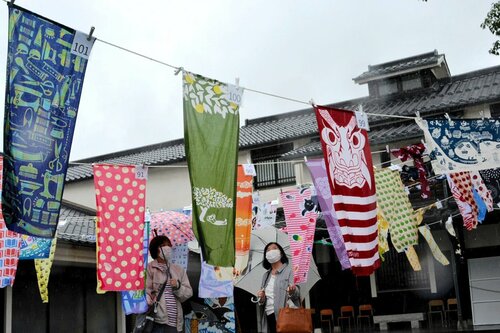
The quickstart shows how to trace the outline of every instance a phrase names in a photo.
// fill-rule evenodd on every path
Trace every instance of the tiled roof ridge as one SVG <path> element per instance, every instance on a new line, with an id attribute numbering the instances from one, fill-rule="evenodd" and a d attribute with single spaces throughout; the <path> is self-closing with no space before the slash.
<path id="1" fill-rule="evenodd" d="M 427 52 L 422 54 L 416 55 L 387 62 L 368 66 L 369 71 L 374 70 L 382 69 L 383 68 L 412 61 L 419 60 L 435 56 L 440 56 L 444 54 L 438 54 L 438 50 L 433 50 L 435 51 Z"/>
<path id="2" fill-rule="evenodd" d="M 312 111 L 312 107 L 306 108 L 274 115 L 266 116 L 255 118 L 245 120 L 245 125 L 242 126 L 242 128 L 250 127 L 251 125 L 260 124 L 265 122 L 276 121 L 282 119 L 287 119 L 299 116 L 306 115 L 310 114 Z M 359 97 L 348 100 L 321 105 L 324 106 L 337 108 L 341 108 L 343 105 L 350 104 L 359 104 L 370 98 L 368 95 L 363 97 Z"/>
<path id="3" fill-rule="evenodd" d="M 64 199 L 62 199 L 62 205 L 73 210 L 77 211 L 86 215 L 92 216 L 96 216 L 96 210 L 76 203 L 75 202 Z"/>
<path id="4" fill-rule="evenodd" d="M 470 79 L 473 78 L 477 78 L 481 76 L 492 74 L 496 72 L 500 72 L 500 65 L 496 65 L 498 66 L 493 66 L 476 70 L 471 71 L 455 75 L 454 75 L 449 78 L 442 79 L 441 81 L 446 83 L 451 82 L 456 82 L 462 80 Z"/>
<path id="5" fill-rule="evenodd" d="M 101 162 L 108 161 L 115 158 L 119 158 L 125 156 L 129 156 L 135 154 L 143 153 L 149 151 L 153 151 L 162 148 L 170 147 L 178 145 L 184 145 L 184 138 L 181 138 L 162 142 L 144 146 L 137 147 L 114 152 L 102 155 L 91 157 L 71 162 L 78 163 L 84 163 Z"/>

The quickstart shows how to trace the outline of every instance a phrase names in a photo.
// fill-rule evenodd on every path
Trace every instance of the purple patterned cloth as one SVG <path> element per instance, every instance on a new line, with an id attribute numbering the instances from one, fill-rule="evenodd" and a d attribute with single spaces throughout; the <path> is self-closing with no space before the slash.
<path id="1" fill-rule="evenodd" d="M 315 188 L 316 188 L 318 201 L 322 211 L 333 246 L 343 269 L 347 269 L 351 268 L 343 238 L 338 221 L 336 217 L 333 205 L 332 195 L 330 189 L 324 159 L 308 160 L 306 163 L 312 176 Z"/>

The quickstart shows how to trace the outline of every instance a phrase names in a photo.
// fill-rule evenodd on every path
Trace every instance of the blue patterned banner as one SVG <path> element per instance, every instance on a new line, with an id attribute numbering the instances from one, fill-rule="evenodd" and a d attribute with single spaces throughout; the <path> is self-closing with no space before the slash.
<path id="1" fill-rule="evenodd" d="M 452 172 L 473 171 L 496 168 L 500 165 L 500 120 L 496 119 L 437 119 L 427 120 L 417 119 L 417 123 L 424 132 L 426 144 L 431 158 L 433 169 L 436 174 L 443 174 Z"/>
<path id="2" fill-rule="evenodd" d="M 73 54 L 74 43 L 81 34 L 13 5 L 9 5 L 8 49 L 4 131 L 4 178 L 2 200 L 4 219 L 9 229 L 22 234 L 46 238 L 53 238 L 58 222 L 65 177 L 67 169 L 79 102 L 83 84 L 87 60 L 80 56 Z"/>
<path id="3" fill-rule="evenodd" d="M 49 258 L 51 245 L 52 243 L 52 239 L 46 238 L 42 238 L 24 235 L 21 235 L 21 246 L 19 260 L 40 259 L 44 259 Z"/>

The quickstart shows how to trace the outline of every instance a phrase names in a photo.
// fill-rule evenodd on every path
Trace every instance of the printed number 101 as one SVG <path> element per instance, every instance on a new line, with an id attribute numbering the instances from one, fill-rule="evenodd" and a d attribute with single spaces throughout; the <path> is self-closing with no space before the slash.
<path id="1" fill-rule="evenodd" d="M 73 51 L 83 55 L 88 56 L 88 52 L 89 50 L 88 46 L 83 45 L 76 42 L 75 44 L 74 42 L 74 47 Z"/>

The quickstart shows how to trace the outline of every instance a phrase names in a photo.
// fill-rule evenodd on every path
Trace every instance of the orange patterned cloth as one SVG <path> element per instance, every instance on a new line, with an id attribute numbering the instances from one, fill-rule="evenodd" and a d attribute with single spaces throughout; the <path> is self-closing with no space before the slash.
<path id="1" fill-rule="evenodd" d="M 237 172 L 237 185 L 236 208 L 235 231 L 235 270 L 237 275 L 244 271 L 247 266 L 250 247 L 250 243 L 252 224 L 252 202 L 253 176 L 245 174 L 243 166 L 239 164 Z"/>

